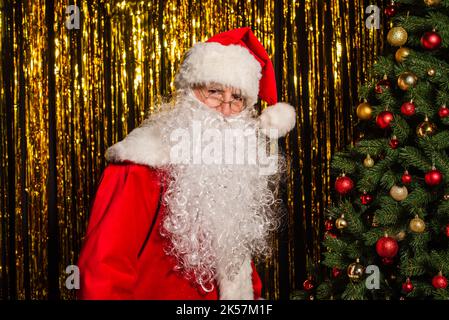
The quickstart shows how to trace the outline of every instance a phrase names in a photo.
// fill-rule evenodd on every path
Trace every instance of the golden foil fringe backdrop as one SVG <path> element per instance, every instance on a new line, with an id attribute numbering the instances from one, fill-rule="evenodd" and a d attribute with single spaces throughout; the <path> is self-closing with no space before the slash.
<path id="1" fill-rule="evenodd" d="M 384 29 L 370 30 L 365 27 L 365 7 L 370 4 L 367 0 L 241 1 L 95 1 L 76 1 L 81 14 L 80 29 L 67 29 L 65 11 L 71 0 L 0 1 L 0 49 L 2 68 L 0 74 L 1 172 L 0 179 L 1 197 L 0 206 L 1 234 L 0 289 L 2 298 L 36 299 L 55 298 L 72 299 L 76 293 L 66 288 L 66 266 L 76 264 L 87 224 L 90 206 L 105 163 L 104 154 L 107 147 L 123 138 L 146 117 L 163 98 L 170 95 L 174 88 L 173 79 L 184 52 L 196 42 L 205 40 L 216 33 L 242 26 L 251 26 L 273 59 L 280 82 L 281 99 L 297 107 L 297 127 L 282 143 L 288 156 L 289 170 L 285 198 L 288 209 L 284 230 L 272 241 L 275 248 L 273 258 L 258 262 L 258 268 L 263 279 L 265 297 L 271 299 L 287 298 L 292 290 L 299 289 L 306 276 L 306 264 L 319 262 L 323 210 L 330 202 L 330 181 L 329 163 L 333 152 L 353 140 L 353 107 L 357 102 L 357 86 L 366 80 L 367 70 L 382 49 Z"/>

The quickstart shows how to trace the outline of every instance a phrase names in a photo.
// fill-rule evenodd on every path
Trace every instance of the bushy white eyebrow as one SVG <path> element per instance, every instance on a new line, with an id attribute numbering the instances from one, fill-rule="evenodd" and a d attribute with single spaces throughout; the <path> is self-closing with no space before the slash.
<path id="1" fill-rule="evenodd" d="M 211 90 L 224 91 L 228 88 L 231 89 L 231 94 L 233 95 L 237 95 L 241 97 L 243 96 L 241 90 L 237 88 L 229 87 L 224 86 L 220 84 L 211 83 L 211 84 L 203 86 L 207 89 L 205 90 Z"/>

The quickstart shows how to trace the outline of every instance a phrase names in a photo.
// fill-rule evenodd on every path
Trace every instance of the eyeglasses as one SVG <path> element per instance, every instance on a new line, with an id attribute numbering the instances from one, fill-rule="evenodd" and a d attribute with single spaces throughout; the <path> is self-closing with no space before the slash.
<path id="1" fill-rule="evenodd" d="M 239 94 L 234 93 L 232 96 L 233 100 L 225 101 L 224 97 L 226 92 L 222 89 L 212 87 L 210 88 L 200 88 L 199 91 L 205 99 L 210 107 L 216 108 L 223 104 L 229 104 L 232 112 L 240 112 L 245 106 L 245 101 L 243 97 Z"/>

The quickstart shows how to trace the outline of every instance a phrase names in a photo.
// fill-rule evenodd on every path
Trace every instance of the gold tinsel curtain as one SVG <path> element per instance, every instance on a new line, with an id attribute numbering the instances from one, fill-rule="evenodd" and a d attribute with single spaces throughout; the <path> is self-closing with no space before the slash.
<path id="1" fill-rule="evenodd" d="M 382 49 L 383 30 L 367 29 L 365 25 L 365 8 L 370 4 L 382 5 L 383 1 L 353 0 L 302 0 L 157 1 L 19 0 L 0 0 L 0 51 L 1 61 L 0 84 L 0 209 L 1 235 L 0 288 L 3 299 L 19 299 L 74 298 L 74 291 L 65 288 L 66 266 L 76 264 L 88 220 L 89 209 L 102 171 L 106 165 L 104 155 L 106 148 L 121 139 L 144 119 L 161 99 L 174 91 L 173 79 L 184 52 L 194 44 L 222 31 L 241 26 L 251 26 L 270 54 L 275 64 L 280 97 L 297 107 L 297 127 L 281 144 L 289 157 L 289 173 L 283 196 L 288 207 L 285 226 L 273 243 L 275 250 L 272 260 L 258 262 L 258 268 L 263 279 L 265 298 L 288 298 L 292 290 L 299 289 L 306 276 L 306 263 L 316 264 L 319 260 L 323 210 L 330 201 L 330 186 L 329 163 L 333 152 L 353 140 L 353 107 L 357 101 L 357 85 L 366 80 L 368 68 Z M 80 13 L 80 29 L 67 29 L 67 5 L 77 5 Z"/>

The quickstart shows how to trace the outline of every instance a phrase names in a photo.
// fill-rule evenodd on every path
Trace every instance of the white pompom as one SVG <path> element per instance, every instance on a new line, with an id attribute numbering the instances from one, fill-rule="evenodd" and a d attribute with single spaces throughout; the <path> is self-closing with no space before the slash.
<path id="1" fill-rule="evenodd" d="M 294 128 L 296 121 L 296 113 L 294 107 L 286 103 L 280 102 L 263 109 L 261 116 L 259 117 L 260 125 L 262 132 L 266 135 L 271 138 L 279 138 L 286 135 L 288 132 Z"/>

